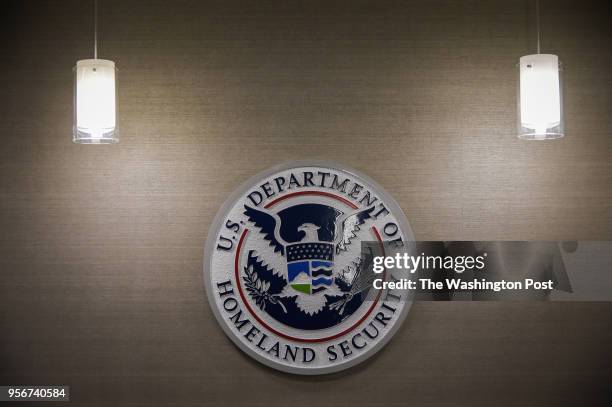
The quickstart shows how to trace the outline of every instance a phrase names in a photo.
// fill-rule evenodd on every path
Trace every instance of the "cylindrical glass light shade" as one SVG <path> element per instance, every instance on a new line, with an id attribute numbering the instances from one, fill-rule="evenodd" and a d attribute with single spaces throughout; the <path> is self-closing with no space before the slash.
<path id="1" fill-rule="evenodd" d="M 117 143 L 119 139 L 119 133 L 117 123 L 116 70 L 114 61 L 99 59 L 78 60 L 75 68 L 74 91 L 74 114 L 73 139 L 74 143 L 91 144 L 102 144 Z"/>
<path id="2" fill-rule="evenodd" d="M 553 139 L 563 137 L 564 133 L 563 100 L 561 66 L 557 55 L 547 54 L 535 54 L 521 57 L 519 64 L 518 119 L 518 137 L 523 139 L 536 140 Z"/>

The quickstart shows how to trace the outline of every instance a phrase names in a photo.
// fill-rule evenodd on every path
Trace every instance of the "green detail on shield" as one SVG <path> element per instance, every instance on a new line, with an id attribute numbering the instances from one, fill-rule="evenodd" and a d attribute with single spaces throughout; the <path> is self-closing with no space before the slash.
<path id="1" fill-rule="evenodd" d="M 310 294 L 311 285 L 309 284 L 291 284 L 291 287 L 297 291 L 302 292 L 308 294 Z"/>

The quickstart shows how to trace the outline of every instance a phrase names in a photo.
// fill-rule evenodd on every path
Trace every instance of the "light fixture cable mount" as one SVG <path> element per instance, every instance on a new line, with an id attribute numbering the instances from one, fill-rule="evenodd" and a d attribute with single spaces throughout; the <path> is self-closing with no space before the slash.
<path id="1" fill-rule="evenodd" d="M 536 0 L 536 21 L 537 41 L 537 54 L 541 54 L 541 46 L 540 48 L 541 40 L 540 19 L 540 0 Z"/>
<path id="2" fill-rule="evenodd" d="M 98 59 L 97 54 L 98 56 L 98 4 L 98 0 L 94 0 L 94 59 Z"/>

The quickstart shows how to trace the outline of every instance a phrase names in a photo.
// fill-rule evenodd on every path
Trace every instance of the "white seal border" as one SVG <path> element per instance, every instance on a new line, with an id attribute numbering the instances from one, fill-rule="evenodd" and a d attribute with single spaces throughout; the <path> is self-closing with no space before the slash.
<path id="1" fill-rule="evenodd" d="M 376 181 L 356 170 L 342 164 L 324 160 L 293 160 L 269 168 L 251 177 L 234 190 L 218 210 L 209 228 L 204 249 L 203 268 L 203 277 L 206 296 L 210 307 L 218 323 L 224 332 L 237 347 L 250 357 L 267 366 L 276 370 L 299 375 L 321 375 L 335 373 L 352 367 L 361 363 L 377 354 L 388 342 L 402 325 L 412 305 L 412 301 L 406 301 L 401 313 L 383 338 L 374 344 L 368 351 L 345 362 L 323 367 L 303 368 L 285 365 L 275 362 L 260 355 L 240 340 L 226 323 L 219 309 L 216 304 L 211 280 L 207 273 L 207 269 L 211 267 L 212 256 L 217 242 L 217 236 L 220 231 L 226 215 L 240 197 L 260 181 L 267 178 L 276 173 L 290 169 L 306 167 L 321 167 L 346 172 L 364 180 L 376 188 L 376 192 L 399 224 L 401 230 L 404 234 L 404 241 L 414 241 L 414 235 L 409 223 L 403 211 L 397 202 Z"/>

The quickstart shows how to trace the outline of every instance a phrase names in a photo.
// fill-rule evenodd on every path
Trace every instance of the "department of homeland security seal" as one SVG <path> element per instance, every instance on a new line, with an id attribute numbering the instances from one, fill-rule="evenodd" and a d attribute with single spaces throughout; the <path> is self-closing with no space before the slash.
<path id="1" fill-rule="evenodd" d="M 364 270 L 365 256 L 361 249 L 361 241 L 378 242 L 383 252 L 385 243 L 401 244 L 413 240 L 412 232 L 403 213 L 395 201 L 373 181 L 353 170 L 335 164 L 318 162 L 296 162 L 276 167 L 254 177 L 236 191 L 224 205 L 213 221 L 206 244 L 204 262 L 204 278 L 208 300 L 219 323 L 235 344 L 252 357 L 275 369 L 298 374 L 321 374 L 339 371 L 362 362 L 384 346 L 401 324 L 411 305 L 404 291 L 379 291 L 372 288 L 372 280 Z"/>

